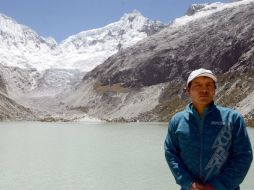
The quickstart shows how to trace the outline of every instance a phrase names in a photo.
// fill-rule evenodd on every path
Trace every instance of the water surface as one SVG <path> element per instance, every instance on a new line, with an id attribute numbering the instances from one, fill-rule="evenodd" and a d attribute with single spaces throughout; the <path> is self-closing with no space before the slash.
<path id="1" fill-rule="evenodd" d="M 167 123 L 131 123 L 125 124 L 99 123 L 51 123 L 29 122 L 2 122 L 0 125 L 0 190 L 121 190 L 170 190 L 179 189 L 172 176 L 165 161 L 164 156 L 163 144 L 167 129 Z M 241 187 L 245 190 L 252 190 L 254 185 L 253 179 L 254 177 L 253 164 L 251 170 Z M 249 130 L 253 144 L 254 136 L 254 129 Z"/>

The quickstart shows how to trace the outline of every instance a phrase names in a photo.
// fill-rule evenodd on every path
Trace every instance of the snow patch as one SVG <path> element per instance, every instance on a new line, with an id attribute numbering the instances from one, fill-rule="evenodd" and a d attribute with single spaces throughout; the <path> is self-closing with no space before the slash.
<path id="1" fill-rule="evenodd" d="M 217 2 L 209 4 L 201 4 L 205 6 L 204 7 L 196 11 L 196 13 L 192 15 L 187 15 L 177 18 L 172 22 L 171 27 L 176 27 L 184 25 L 190 22 L 210 15 L 217 12 L 224 10 L 224 9 L 236 7 L 240 5 L 247 4 L 254 2 L 254 0 L 241 0 L 243 1 L 239 1 L 230 3 L 225 3 Z"/>
<path id="2" fill-rule="evenodd" d="M 83 116 L 79 118 L 72 120 L 74 121 L 81 122 L 85 122 L 88 123 L 86 122 L 93 123 L 102 123 L 106 121 L 102 120 L 101 120 L 97 118 L 96 118 L 86 115 L 84 116 Z"/>

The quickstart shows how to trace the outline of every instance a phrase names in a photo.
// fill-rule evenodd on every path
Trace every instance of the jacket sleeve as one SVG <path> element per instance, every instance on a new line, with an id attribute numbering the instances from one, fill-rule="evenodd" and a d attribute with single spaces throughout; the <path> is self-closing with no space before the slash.
<path id="1" fill-rule="evenodd" d="M 178 141 L 175 132 L 174 128 L 176 127 L 174 121 L 174 119 L 172 119 L 169 124 L 168 129 L 168 133 L 165 142 L 164 146 L 165 152 L 165 156 L 169 167 L 175 179 L 177 184 L 178 184 L 184 189 L 189 190 L 193 182 L 194 181 L 192 177 L 186 169 L 186 168 L 180 157 L 180 151 Z"/>
<path id="2" fill-rule="evenodd" d="M 237 188 L 244 179 L 250 167 L 253 157 L 251 144 L 246 129 L 243 118 L 239 115 L 234 123 L 232 138 L 232 145 L 228 160 L 223 168 L 222 172 L 215 178 L 211 181 L 212 186 L 217 190 L 233 190 Z"/>

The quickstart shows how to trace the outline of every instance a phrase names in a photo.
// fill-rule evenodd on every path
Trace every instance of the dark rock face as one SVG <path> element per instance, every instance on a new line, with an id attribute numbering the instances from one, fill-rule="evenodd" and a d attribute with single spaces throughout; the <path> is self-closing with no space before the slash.
<path id="1" fill-rule="evenodd" d="M 1 75 L 0 76 L 0 92 L 7 94 L 6 93 L 6 87 Z"/>
<path id="2" fill-rule="evenodd" d="M 35 120 L 39 119 L 34 115 L 30 109 L 26 108 L 23 106 L 16 103 L 15 101 L 0 93 L 0 121 L 9 120 Z"/>
<path id="3" fill-rule="evenodd" d="M 102 84 L 108 84 L 109 79 L 112 83 L 120 83 L 126 86 L 131 87 L 148 86 L 174 80 L 185 80 L 191 70 L 201 67 L 214 70 L 217 74 L 227 72 L 234 66 L 249 67 L 254 64 L 249 60 L 253 59 L 253 55 L 250 55 L 247 60 L 241 58 L 252 49 L 254 42 L 254 11 L 253 13 L 254 4 L 253 4 L 243 5 L 215 13 L 209 16 L 189 23 L 180 27 L 175 28 L 171 26 L 156 34 L 146 39 L 134 46 L 111 57 L 102 64 L 86 75 L 84 79 L 91 77 L 99 79 Z"/>
<path id="4" fill-rule="evenodd" d="M 205 7 L 205 4 L 194 4 L 190 6 L 186 13 L 186 15 L 190 16 L 193 15 L 198 11 Z"/>

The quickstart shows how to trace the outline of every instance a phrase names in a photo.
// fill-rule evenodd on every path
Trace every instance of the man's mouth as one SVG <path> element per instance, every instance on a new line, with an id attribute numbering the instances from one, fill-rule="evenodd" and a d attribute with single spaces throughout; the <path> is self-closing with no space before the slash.
<path id="1" fill-rule="evenodd" d="M 207 95 L 202 95 L 199 97 L 204 98 L 210 97 Z"/>

